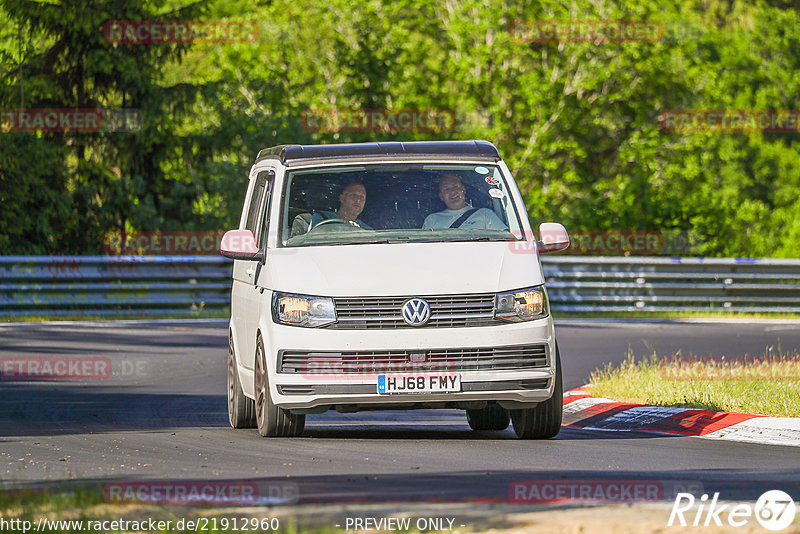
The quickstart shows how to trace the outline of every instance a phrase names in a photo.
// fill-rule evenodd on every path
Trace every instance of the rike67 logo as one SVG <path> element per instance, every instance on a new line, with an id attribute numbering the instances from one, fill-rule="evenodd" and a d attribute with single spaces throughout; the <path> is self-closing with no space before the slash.
<path id="1" fill-rule="evenodd" d="M 698 499 L 690 493 L 678 493 L 672 508 L 667 525 L 672 526 L 676 524 L 685 527 L 689 525 L 695 527 L 716 525 L 721 527 L 726 523 L 733 527 L 740 527 L 749 523 L 753 518 L 764 528 L 773 531 L 780 531 L 792 524 L 796 513 L 796 504 L 790 495 L 780 490 L 771 490 L 762 494 L 754 505 L 750 503 L 719 503 L 719 492 L 714 493 L 710 500 L 708 494 L 704 494 Z"/>

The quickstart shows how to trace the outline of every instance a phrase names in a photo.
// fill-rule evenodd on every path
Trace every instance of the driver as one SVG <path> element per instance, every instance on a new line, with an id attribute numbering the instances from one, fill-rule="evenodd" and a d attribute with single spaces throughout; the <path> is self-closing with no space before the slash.
<path id="1" fill-rule="evenodd" d="M 350 181 L 344 187 L 339 197 L 340 206 L 335 212 L 325 211 L 318 211 L 313 214 L 308 230 L 310 230 L 315 226 L 324 220 L 333 219 L 337 218 L 349 222 L 355 226 L 365 229 L 372 230 L 370 226 L 358 219 L 365 205 L 366 199 L 366 190 L 363 184 L 357 181 Z"/>

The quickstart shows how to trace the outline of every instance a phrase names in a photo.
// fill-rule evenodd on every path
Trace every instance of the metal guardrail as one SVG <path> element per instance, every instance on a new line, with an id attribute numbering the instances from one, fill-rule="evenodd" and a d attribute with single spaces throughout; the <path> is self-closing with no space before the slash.
<path id="1" fill-rule="evenodd" d="M 546 256 L 542 258 L 552 310 L 573 312 L 654 311 L 701 311 L 800 312 L 800 260 L 701 258 L 566 256 Z M 202 314 L 226 309 L 230 304 L 231 261 L 218 256 L 124 256 L 48 257 L 0 256 L 0 317 L 20 315 L 51 316 L 81 314 L 103 315 Z"/>
<path id="2" fill-rule="evenodd" d="M 554 310 L 581 312 L 603 311 L 742 311 L 766 313 L 779 312 L 800 312 L 800 260 L 792 259 L 627 257 L 579 256 L 550 256 L 542 258 L 550 300 Z"/>
<path id="3" fill-rule="evenodd" d="M 82 257 L 0 256 L 0 317 L 18 315 L 69 315 L 85 313 L 95 315 L 133 314 L 137 315 L 202 313 L 211 310 L 220 310 L 230 305 L 230 298 L 232 261 L 220 256 L 88 256 Z"/>

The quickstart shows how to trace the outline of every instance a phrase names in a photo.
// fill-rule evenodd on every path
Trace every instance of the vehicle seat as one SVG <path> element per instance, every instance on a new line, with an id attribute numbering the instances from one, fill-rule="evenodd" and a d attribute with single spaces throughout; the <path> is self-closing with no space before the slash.
<path id="1" fill-rule="evenodd" d="M 312 218 L 312 214 L 307 212 L 298 214 L 293 220 L 291 227 L 290 234 L 290 238 L 295 236 L 304 234 L 308 231 Z"/>

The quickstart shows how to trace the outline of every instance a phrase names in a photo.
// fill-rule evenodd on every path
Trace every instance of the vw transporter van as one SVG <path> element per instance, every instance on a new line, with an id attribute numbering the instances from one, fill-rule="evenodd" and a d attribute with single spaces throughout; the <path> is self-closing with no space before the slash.
<path id="1" fill-rule="evenodd" d="M 228 361 L 228 411 L 233 428 L 257 427 L 261 436 L 284 437 L 301 435 L 306 416 L 332 410 L 347 412 L 428 408 L 465 410 L 468 425 L 476 431 L 503 430 L 511 423 L 518 438 L 551 438 L 559 432 L 562 414 L 562 368 L 539 255 L 568 248 L 569 235 L 559 223 L 540 224 L 538 241 L 533 234 L 520 192 L 495 146 L 485 140 L 276 146 L 261 151 L 252 167 L 238 229 L 225 232 L 220 253 L 234 259 Z"/>

